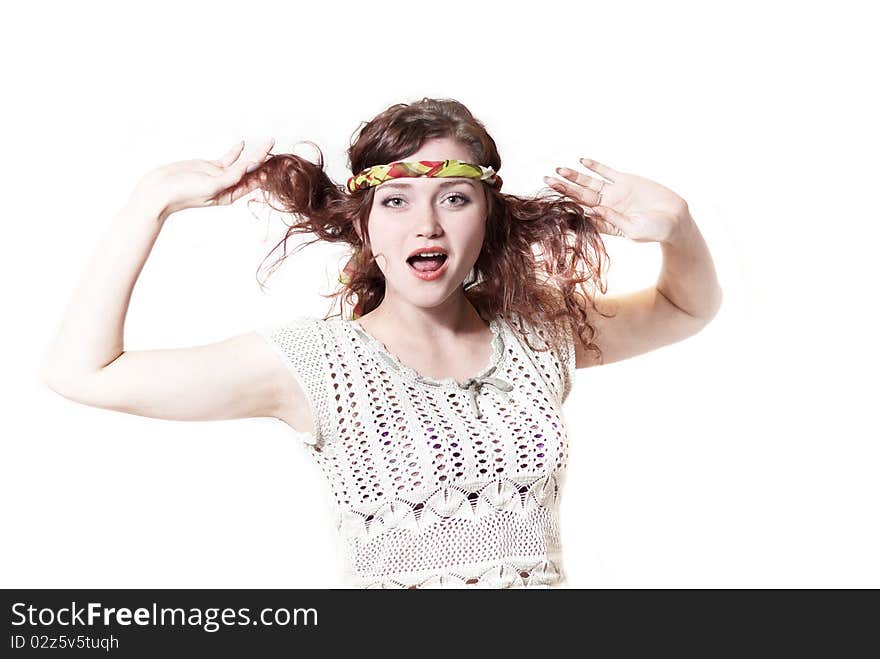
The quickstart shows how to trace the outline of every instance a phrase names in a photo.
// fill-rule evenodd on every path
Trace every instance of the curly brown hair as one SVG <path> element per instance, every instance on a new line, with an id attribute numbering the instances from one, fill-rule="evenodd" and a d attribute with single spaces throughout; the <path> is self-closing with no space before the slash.
<path id="1" fill-rule="evenodd" d="M 580 205 L 551 190 L 530 198 L 504 193 L 487 186 L 488 210 L 485 240 L 480 255 L 463 286 L 466 297 L 486 322 L 497 316 L 507 319 L 518 317 L 538 327 L 553 347 L 564 346 L 562 333 L 576 331 L 584 346 L 601 357 L 601 350 L 593 341 L 596 331 L 589 321 L 587 303 L 595 313 L 603 315 L 594 302 L 596 288 L 605 294 L 604 265 L 611 263 L 593 218 Z M 375 187 L 350 192 L 326 176 L 321 149 L 312 143 L 318 153 L 316 164 L 295 154 L 273 154 L 247 177 L 258 176 L 267 203 L 276 210 L 291 214 L 296 220 L 266 258 L 281 247 L 282 255 L 270 266 L 270 275 L 287 256 L 287 239 L 297 233 L 315 234 L 315 238 L 298 246 L 291 254 L 319 240 L 351 244 L 353 256 L 339 290 L 323 297 L 339 298 L 340 317 L 346 303 L 352 310 L 350 317 L 355 318 L 376 308 L 384 298 L 385 279 L 370 250 L 368 223 Z M 501 160 L 495 142 L 484 126 L 462 103 L 452 99 L 424 98 L 416 102 L 394 104 L 355 131 L 348 153 L 348 168 L 355 174 L 370 166 L 402 160 L 419 149 L 426 140 L 451 137 L 465 145 L 473 156 L 471 162 L 500 170 Z M 274 197 L 281 207 L 273 206 L 266 197 Z M 356 222 L 364 238 L 362 242 L 355 229 Z"/>

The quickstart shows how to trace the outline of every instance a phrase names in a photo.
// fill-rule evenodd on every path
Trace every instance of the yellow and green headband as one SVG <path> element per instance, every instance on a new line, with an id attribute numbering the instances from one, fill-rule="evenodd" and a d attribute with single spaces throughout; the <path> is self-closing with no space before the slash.
<path id="1" fill-rule="evenodd" d="M 351 192 L 379 185 L 389 180 L 397 178 L 422 177 L 463 177 L 483 180 L 487 185 L 500 189 L 502 184 L 502 178 L 497 175 L 492 167 L 483 166 L 452 159 L 439 161 L 420 160 L 416 161 L 399 161 L 384 165 L 377 165 L 367 168 L 348 179 L 347 186 Z"/>

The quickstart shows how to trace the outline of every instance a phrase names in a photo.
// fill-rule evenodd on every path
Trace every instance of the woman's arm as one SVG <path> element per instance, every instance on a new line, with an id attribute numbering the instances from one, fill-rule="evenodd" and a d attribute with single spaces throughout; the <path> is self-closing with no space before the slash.
<path id="1" fill-rule="evenodd" d="M 280 417 L 300 431 L 312 428 L 302 391 L 264 340 L 254 332 L 209 345 L 169 350 L 124 351 L 123 340 L 125 320 L 133 287 L 167 218 L 178 209 L 196 206 L 196 197 L 184 198 L 179 191 L 201 180 L 193 172 L 206 166 L 204 161 L 190 161 L 158 170 L 138 184 L 100 242 L 69 303 L 57 333 L 40 367 L 43 379 L 57 393 L 83 404 L 152 417 L 183 420 L 206 420 L 264 416 Z M 257 186 L 251 184 L 230 194 L 229 187 L 242 177 L 248 162 L 241 163 L 239 171 L 226 172 L 232 166 L 223 161 L 218 164 L 212 187 L 224 190 L 227 204 Z M 173 188 L 179 192 L 176 202 L 157 190 Z"/>
<path id="2" fill-rule="evenodd" d="M 660 242 L 663 260 L 663 265 L 656 287 L 664 297 L 682 311 L 698 320 L 709 322 L 717 313 L 722 303 L 722 292 L 711 255 L 703 237 L 689 211 L 685 205 L 674 230 L 667 239 Z"/>
<path id="3" fill-rule="evenodd" d="M 709 250 L 695 222 L 688 213 L 682 219 L 679 232 L 674 232 L 666 239 L 660 241 L 663 258 L 663 265 L 656 285 L 637 291 L 618 295 L 597 297 L 596 305 L 604 313 L 615 314 L 610 319 L 591 313 L 590 320 L 597 333 L 593 340 L 602 351 L 602 362 L 598 361 L 594 352 L 586 350 L 579 338 L 575 336 L 576 368 L 583 368 L 620 361 L 682 340 L 699 332 L 717 313 L 722 303 L 722 293 Z"/>
<path id="4" fill-rule="evenodd" d="M 115 217 L 108 230 L 98 245 L 69 302 L 58 332 L 45 357 L 42 367 L 43 378 L 56 389 L 67 387 L 86 376 L 96 373 L 119 357 L 123 351 L 123 335 L 125 319 L 134 285 L 168 216 L 162 207 L 136 189 Z"/>
<path id="5" fill-rule="evenodd" d="M 619 361 L 679 341 L 700 331 L 716 314 L 721 304 L 722 294 L 710 253 L 684 199 L 658 183 L 636 175 L 620 172 L 589 158 L 580 162 L 607 180 L 565 168 L 557 170 L 567 181 L 544 177 L 551 187 L 590 208 L 595 223 L 601 232 L 624 237 L 640 242 L 660 242 L 663 256 L 663 267 L 656 285 L 636 292 L 613 296 L 600 296 L 594 301 L 601 312 L 614 314 L 610 319 L 591 313 L 591 323 L 597 331 L 593 340 L 603 353 L 601 363 L 593 352 L 587 351 L 579 337 L 575 335 L 576 367 L 581 368 Z"/>

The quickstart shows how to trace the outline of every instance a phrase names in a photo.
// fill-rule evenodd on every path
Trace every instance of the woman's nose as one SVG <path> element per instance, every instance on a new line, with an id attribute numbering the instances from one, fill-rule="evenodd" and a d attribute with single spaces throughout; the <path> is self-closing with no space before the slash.
<path id="1" fill-rule="evenodd" d="M 419 214 L 419 219 L 416 225 L 416 230 L 419 235 L 433 236 L 443 232 L 436 209 L 430 207 Z"/>

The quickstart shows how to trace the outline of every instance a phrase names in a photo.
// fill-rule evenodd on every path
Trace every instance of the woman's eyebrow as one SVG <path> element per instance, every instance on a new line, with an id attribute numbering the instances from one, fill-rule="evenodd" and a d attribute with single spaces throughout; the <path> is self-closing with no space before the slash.
<path id="1" fill-rule="evenodd" d="M 445 181 L 436 186 L 439 189 L 441 189 L 463 183 L 468 185 L 474 189 L 475 185 L 471 179 L 466 178 L 464 179 Z M 394 188 L 398 188 L 407 189 L 412 187 L 411 184 L 400 182 L 388 182 L 381 185 L 380 187 L 385 189 Z"/>

